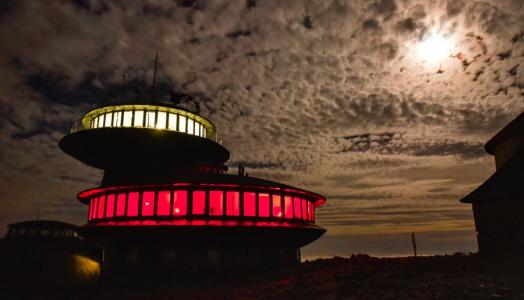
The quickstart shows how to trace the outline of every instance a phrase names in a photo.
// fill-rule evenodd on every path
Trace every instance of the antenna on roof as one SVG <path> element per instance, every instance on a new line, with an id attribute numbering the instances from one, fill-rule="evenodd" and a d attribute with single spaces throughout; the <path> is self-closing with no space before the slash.
<path id="1" fill-rule="evenodd" d="M 153 81 L 152 86 L 152 90 L 151 101 L 154 102 L 155 94 L 155 88 L 156 78 L 157 68 L 158 54 L 158 50 L 156 50 L 155 58 L 154 73 Z"/>
<path id="2" fill-rule="evenodd" d="M 122 73 L 122 77 L 121 94 L 121 101 L 123 102 L 124 93 L 126 80 L 126 76 L 125 69 Z"/>

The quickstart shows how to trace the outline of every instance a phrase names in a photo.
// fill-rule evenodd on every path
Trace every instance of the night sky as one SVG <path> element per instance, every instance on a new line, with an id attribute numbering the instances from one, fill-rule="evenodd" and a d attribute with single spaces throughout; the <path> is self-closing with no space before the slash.
<path id="1" fill-rule="evenodd" d="M 410 253 L 410 233 L 416 232 L 421 254 L 477 250 L 471 206 L 458 200 L 481 183 L 494 171 L 494 159 L 486 154 L 482 144 L 524 109 L 524 1 L 416 1 L 406 0 L 358 1 L 276 1 L 258 0 L 218 1 L 0 1 L 0 233 L 4 233 L 6 224 L 37 217 L 82 224 L 86 221 L 87 209 L 76 200 L 77 192 L 98 185 L 103 172 L 86 166 L 62 153 L 56 144 L 78 118 L 89 109 L 103 104 L 106 93 L 120 86 L 123 71 L 128 81 L 151 84 L 155 51 L 159 54 L 158 81 L 172 83 L 184 92 L 201 96 L 202 113 L 215 123 L 226 147 L 231 151 L 230 172 L 235 173 L 237 163 L 243 162 L 249 175 L 270 179 L 321 193 L 329 200 L 317 213 L 317 224 L 329 230 L 325 236 L 302 251 L 306 256 L 345 255 L 358 252 L 379 255 L 404 255 Z M 446 42 L 444 56 L 437 60 L 427 54 L 440 46 L 425 43 L 435 37 Z"/>

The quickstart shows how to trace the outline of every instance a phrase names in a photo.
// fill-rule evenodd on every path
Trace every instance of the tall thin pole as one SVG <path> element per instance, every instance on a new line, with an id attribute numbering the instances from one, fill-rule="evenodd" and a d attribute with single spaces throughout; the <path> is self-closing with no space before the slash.
<path id="1" fill-rule="evenodd" d="M 121 101 L 123 102 L 124 93 L 126 80 L 126 74 L 124 70 L 122 73 L 122 78 L 121 95 Z"/>
<path id="2" fill-rule="evenodd" d="M 415 234 L 413 231 L 411 236 L 412 238 L 412 244 L 415 258 L 416 256 L 417 258 L 417 247 L 416 243 Z"/>
<path id="3" fill-rule="evenodd" d="M 157 49 L 155 56 L 154 74 L 152 86 L 152 95 L 151 99 L 153 103 L 155 96 L 155 87 L 156 79 L 157 67 L 158 55 L 158 51 Z"/>

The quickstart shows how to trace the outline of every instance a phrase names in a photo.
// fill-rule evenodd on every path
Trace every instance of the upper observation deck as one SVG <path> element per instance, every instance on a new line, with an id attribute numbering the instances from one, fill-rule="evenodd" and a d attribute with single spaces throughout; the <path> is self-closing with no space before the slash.
<path id="1" fill-rule="evenodd" d="M 108 104 L 88 111 L 82 118 L 74 123 L 69 134 L 60 141 L 59 145 L 63 151 L 85 163 L 96 168 L 125 170 L 132 164 L 135 171 L 139 170 L 143 171 L 151 166 L 201 163 L 221 164 L 229 159 L 229 151 L 222 146 L 215 127 L 211 121 L 199 115 L 199 103 L 195 98 L 177 92 L 168 88 L 143 89 L 135 87 L 116 94 L 108 99 Z"/>

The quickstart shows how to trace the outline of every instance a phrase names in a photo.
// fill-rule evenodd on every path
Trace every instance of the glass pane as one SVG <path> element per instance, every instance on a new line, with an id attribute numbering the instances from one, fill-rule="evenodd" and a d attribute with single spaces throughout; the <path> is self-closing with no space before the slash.
<path id="1" fill-rule="evenodd" d="M 174 193 L 173 206 L 173 214 L 176 215 L 186 215 L 187 213 L 187 191 L 175 191 Z"/>
<path id="2" fill-rule="evenodd" d="M 125 193 L 121 193 L 117 196 L 116 215 L 117 216 L 124 216 L 125 214 L 125 205 L 126 195 Z"/>
<path id="3" fill-rule="evenodd" d="M 284 197 L 285 203 L 285 218 L 289 219 L 293 218 L 293 204 L 292 197 L 290 196 L 286 196 Z"/>
<path id="4" fill-rule="evenodd" d="M 207 130 L 205 127 L 203 130 L 204 134 L 203 137 L 207 137 Z"/>
<path id="5" fill-rule="evenodd" d="M 302 211 L 302 218 L 303 220 L 307 220 L 307 213 L 308 215 L 307 208 L 307 201 L 305 199 L 301 199 Z"/>
<path id="6" fill-rule="evenodd" d="M 253 192 L 244 192 L 244 216 L 249 216 L 247 217 L 256 216 L 256 194 Z"/>
<path id="7" fill-rule="evenodd" d="M 169 115 L 168 122 L 168 129 L 171 130 L 176 130 L 177 124 L 177 115 L 175 114 L 170 113 Z"/>
<path id="8" fill-rule="evenodd" d="M 98 128 L 98 117 L 95 117 L 93 120 L 92 124 L 92 128 Z"/>
<path id="9" fill-rule="evenodd" d="M 315 209 L 314 205 L 312 205 L 311 214 L 311 219 L 313 223 L 315 220 Z"/>
<path id="10" fill-rule="evenodd" d="M 178 131 L 182 132 L 186 132 L 186 117 L 181 115 L 179 115 L 179 124 Z"/>
<path id="11" fill-rule="evenodd" d="M 293 196 L 294 208 L 294 215 L 296 219 L 300 219 L 301 217 L 301 202 L 300 198 L 294 197 Z"/>
<path id="12" fill-rule="evenodd" d="M 269 194 L 265 193 L 259 193 L 259 217 L 269 217 L 270 215 L 270 201 Z"/>
<path id="13" fill-rule="evenodd" d="M 142 203 L 142 210 L 141 212 L 142 216 L 152 216 L 154 213 L 154 208 L 155 192 L 153 191 L 145 191 L 147 192 L 143 192 Z"/>
<path id="14" fill-rule="evenodd" d="M 132 111 L 124 111 L 123 114 L 123 126 L 126 127 L 131 127 L 132 125 Z"/>
<path id="15" fill-rule="evenodd" d="M 195 130 L 194 134 L 198 136 L 200 135 L 200 124 L 195 121 Z"/>
<path id="16" fill-rule="evenodd" d="M 193 191 L 193 199 L 192 214 L 195 215 L 203 215 L 205 212 L 205 191 Z"/>
<path id="17" fill-rule="evenodd" d="M 115 127 L 119 127 L 121 126 L 121 122 L 122 112 L 120 111 L 116 112 L 114 112 L 113 117 L 113 126 Z"/>
<path id="18" fill-rule="evenodd" d="M 210 191 L 209 214 L 209 215 L 218 216 L 222 216 L 223 214 L 223 192 L 221 191 Z"/>
<path id="19" fill-rule="evenodd" d="M 89 211 L 88 216 L 88 220 L 92 220 L 93 218 L 93 213 L 95 201 L 94 201 L 95 199 L 93 198 L 91 199 L 90 200 Z"/>
<path id="20" fill-rule="evenodd" d="M 167 114 L 168 113 L 159 111 L 158 113 L 157 111 L 157 120 L 155 128 L 160 129 L 166 129 L 167 115 Z"/>
<path id="21" fill-rule="evenodd" d="M 139 193 L 137 192 L 131 192 L 130 194 L 129 192 L 128 199 L 127 216 L 137 216 L 138 214 L 139 197 Z"/>
<path id="22" fill-rule="evenodd" d="M 313 221 L 313 217 L 312 214 L 313 216 L 312 209 L 313 211 L 313 206 L 312 202 L 308 202 L 310 201 L 306 202 L 308 203 L 308 219 L 309 221 Z"/>
<path id="23" fill-rule="evenodd" d="M 99 115 L 97 118 L 97 128 L 99 128 L 103 126 L 103 115 Z"/>
<path id="24" fill-rule="evenodd" d="M 115 195 L 113 194 L 111 194 L 107 196 L 107 202 L 106 207 L 107 205 L 106 213 L 106 217 L 108 217 L 110 218 L 114 216 L 115 197 Z"/>
<path id="25" fill-rule="evenodd" d="M 231 216 L 239 216 L 240 214 L 240 197 L 239 192 L 235 191 L 229 191 L 227 192 L 226 193 L 226 215 Z"/>
<path id="26" fill-rule="evenodd" d="M 170 215 L 171 196 L 171 192 L 169 191 L 161 191 L 158 193 L 157 206 L 157 215 L 160 215 L 165 216 Z"/>
<path id="27" fill-rule="evenodd" d="M 194 134 L 194 121 L 192 119 L 188 118 L 188 128 L 187 133 L 190 134 Z"/>
<path id="28" fill-rule="evenodd" d="M 98 211 L 98 217 L 99 219 L 104 218 L 105 208 L 105 195 L 99 198 Z"/>
<path id="29" fill-rule="evenodd" d="M 133 126 L 136 127 L 143 127 L 144 115 L 144 111 L 140 110 L 136 110 L 134 113 L 134 121 Z"/>
<path id="30" fill-rule="evenodd" d="M 272 215 L 274 217 L 282 217 L 282 211 L 281 196 L 279 195 L 272 195 L 272 204 L 273 208 Z"/>
<path id="31" fill-rule="evenodd" d="M 111 127 L 112 121 L 112 113 L 106 113 L 105 116 L 105 120 L 104 127 Z"/>
<path id="32" fill-rule="evenodd" d="M 98 202 L 99 198 L 98 197 L 94 198 L 94 200 L 93 214 L 92 218 L 95 219 L 97 218 Z"/>
<path id="33" fill-rule="evenodd" d="M 146 119 L 145 126 L 149 128 L 155 128 L 155 112 L 153 111 L 146 111 Z"/>

